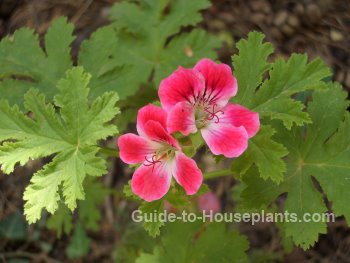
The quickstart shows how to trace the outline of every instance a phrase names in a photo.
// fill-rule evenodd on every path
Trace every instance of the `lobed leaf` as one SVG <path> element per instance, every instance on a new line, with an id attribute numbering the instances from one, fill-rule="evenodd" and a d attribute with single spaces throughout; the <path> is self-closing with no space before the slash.
<path id="1" fill-rule="evenodd" d="M 62 17 L 54 21 L 47 33 L 45 37 L 45 51 L 40 48 L 38 36 L 34 34 L 32 30 L 25 28 L 17 30 L 12 36 L 5 37 L 0 43 L 0 64 L 2 65 L 0 71 L 0 98 L 7 99 L 14 103 L 22 104 L 23 100 L 23 94 L 28 91 L 29 87 L 34 86 L 41 90 L 47 97 L 51 99 L 55 93 L 56 81 L 63 77 L 66 70 L 72 66 L 70 51 L 70 46 L 74 39 L 72 35 L 73 31 L 73 25 L 68 23 L 66 18 Z"/>
<path id="2" fill-rule="evenodd" d="M 237 78 L 239 87 L 237 96 L 232 100 L 236 103 L 241 104 L 259 113 L 261 123 L 269 125 L 272 120 L 280 120 L 287 129 L 291 130 L 293 125 L 300 126 L 312 123 L 311 119 L 308 113 L 304 111 L 305 105 L 299 101 L 294 99 L 294 96 L 309 90 L 318 90 L 325 89 L 326 84 L 322 81 L 330 75 L 330 71 L 319 58 L 308 63 L 306 55 L 294 54 L 286 61 L 281 58 L 270 64 L 267 60 L 273 50 L 270 43 L 263 43 L 264 34 L 256 32 L 251 32 L 246 40 L 241 40 L 236 44 L 240 54 L 233 56 L 234 73 Z M 268 133 L 265 127 L 254 137 L 250 141 L 248 150 L 240 157 L 234 160 L 232 167 L 233 171 L 240 175 L 244 175 L 254 163 L 257 167 L 261 177 L 265 180 L 269 178 L 276 183 L 280 183 L 286 170 L 286 165 L 282 158 L 286 156 L 288 152 L 283 145 L 288 144 L 288 140 L 284 139 L 279 142 L 273 141 L 272 136 L 275 132 L 272 128 Z M 265 81 L 263 78 L 268 72 L 268 76 Z"/>
<path id="3" fill-rule="evenodd" d="M 263 43 L 264 34 L 257 32 L 249 32 L 247 40 L 243 39 L 238 42 L 236 46 L 239 51 L 239 54 L 232 57 L 232 60 L 234 68 L 234 75 L 236 76 L 238 83 L 239 91 L 235 98 L 236 101 L 242 105 L 244 105 L 249 108 L 251 106 L 253 98 L 255 95 L 256 90 L 261 84 L 263 80 L 263 74 L 271 68 L 271 64 L 267 62 L 267 58 L 271 55 L 273 51 L 273 46 L 269 43 Z"/>
<path id="4" fill-rule="evenodd" d="M 245 237 L 241 236 L 237 231 L 227 231 L 224 223 L 217 223 L 203 224 L 198 221 L 190 223 L 184 223 L 177 221 L 176 222 L 167 224 L 164 229 L 161 239 L 160 244 L 154 247 L 153 254 L 147 253 L 141 253 L 140 257 L 135 261 L 139 263 L 150 262 L 158 263 L 159 262 L 221 262 L 243 262 L 247 260 L 245 252 L 248 248 L 248 243 Z M 179 237 L 181 237 L 181 242 L 179 242 Z"/>
<path id="5" fill-rule="evenodd" d="M 151 202 L 143 202 L 139 209 L 145 217 L 150 218 L 153 216 L 151 215 L 157 215 L 163 212 L 164 212 L 164 202 L 163 199 Z M 147 231 L 150 236 L 155 237 L 159 235 L 160 233 L 160 229 L 164 224 L 164 222 L 160 221 L 154 221 L 156 222 L 150 221 L 145 221 L 143 225 L 145 230 Z"/>
<path id="6" fill-rule="evenodd" d="M 217 39 L 201 30 L 193 30 L 188 33 L 181 33 L 181 28 L 187 26 L 193 26 L 200 22 L 202 18 L 199 11 L 210 6 L 210 2 L 206 0 L 194 1 L 189 2 L 185 0 L 174 1 L 166 0 L 156 1 L 146 1 L 124 2 L 115 4 L 112 8 L 110 16 L 113 22 L 113 26 L 117 29 L 118 47 L 116 56 L 118 59 L 118 65 L 122 65 L 125 70 L 123 76 L 125 83 L 129 88 L 128 95 L 137 90 L 140 84 L 148 83 L 150 79 L 155 80 L 155 85 L 157 88 L 160 80 L 168 75 L 180 65 L 187 67 L 191 66 L 204 56 L 215 57 L 213 49 L 219 47 L 220 41 Z"/>
<path id="7" fill-rule="evenodd" d="M 54 155 L 54 158 L 32 177 L 30 184 L 24 192 L 25 208 L 24 212 L 29 222 L 32 223 L 40 219 L 42 208 L 53 214 L 57 209 L 61 191 L 65 203 L 70 210 L 74 210 L 77 206 L 76 201 L 84 199 L 83 181 L 87 175 L 94 176 L 100 176 L 106 172 L 105 160 L 97 156 L 98 149 L 97 142 L 117 133 L 115 125 L 109 123 L 120 110 L 115 106 L 118 96 L 114 93 L 108 93 L 96 99 L 90 107 L 88 100 L 88 83 L 91 76 L 78 67 L 68 71 L 65 79 L 58 81 L 58 87 L 59 93 L 54 97 L 55 104 L 46 103 L 44 95 L 35 90 L 30 90 L 25 96 L 25 106 L 33 115 L 33 119 L 29 118 L 20 111 L 17 106 L 11 107 L 5 101 L 0 104 L 0 118 L 4 121 L 0 122 L 0 139 L 6 141 L 0 147 L 0 161 L 2 172 L 11 173 L 16 163 L 23 165 L 29 160 Z"/>
<path id="8" fill-rule="evenodd" d="M 300 126 L 306 123 L 311 123 L 307 113 L 303 112 L 304 107 L 301 103 L 294 100 L 291 96 L 307 90 L 316 90 L 325 88 L 324 79 L 330 76 L 331 72 L 321 59 L 316 59 L 307 64 L 307 55 L 293 54 L 287 62 L 281 58 L 272 63 L 268 63 L 267 59 L 273 50 L 270 43 L 263 43 L 264 34 L 256 32 L 250 32 L 247 40 L 242 40 L 237 43 L 239 54 L 233 57 L 234 72 L 238 80 L 239 90 L 237 95 L 234 99 L 235 102 L 246 106 L 260 113 L 260 117 L 268 117 L 281 120 L 289 130 L 293 124 Z M 267 71 L 270 77 L 263 82 L 263 76 Z"/>
<path id="9" fill-rule="evenodd" d="M 90 246 L 91 240 L 90 240 L 81 224 L 77 224 L 77 225 L 74 232 L 69 244 L 66 249 L 66 253 L 69 259 L 76 259 L 86 255 L 88 253 Z"/>
<path id="10" fill-rule="evenodd" d="M 276 183 L 280 183 L 283 179 L 284 174 L 286 171 L 286 165 L 282 158 L 286 156 L 288 153 L 287 149 L 281 144 L 273 140 L 272 137 L 276 131 L 272 127 L 268 126 L 262 126 L 258 134 L 249 141 L 249 146 L 245 153 L 239 158 L 232 163 L 231 169 L 235 172 L 240 175 L 244 175 L 254 163 L 257 167 L 259 171 L 260 175 L 263 179 L 270 179 Z"/>
<path id="11" fill-rule="evenodd" d="M 322 214 L 327 212 L 327 207 L 323 200 L 321 191 L 325 193 L 329 201 L 331 201 L 333 210 L 337 216 L 345 216 L 348 221 L 350 217 L 350 211 L 347 205 L 349 201 L 347 190 L 350 186 L 349 180 L 350 166 L 348 161 L 350 157 L 350 141 L 348 136 L 350 129 L 350 116 L 346 110 L 349 105 L 345 94 L 339 85 L 329 85 L 328 89 L 314 92 L 313 99 L 308 108 L 308 112 L 313 122 L 305 129 L 299 129 L 295 128 L 290 132 L 277 125 L 278 133 L 278 141 L 289 141 L 286 145 L 290 153 L 287 160 L 287 172 L 283 183 L 278 186 L 268 181 L 264 181 L 254 175 L 245 180 L 248 186 L 243 195 L 248 206 L 258 206 L 264 203 L 269 204 L 278 196 L 283 193 L 288 193 L 284 208 L 284 210 L 297 215 L 300 220 L 305 213 L 315 213 Z M 285 234 L 292 238 L 295 244 L 307 249 L 317 241 L 319 233 L 326 233 L 326 222 L 305 222 L 301 221 L 284 223 Z M 319 183 L 320 188 L 316 187 L 313 178 Z"/>
<path id="12" fill-rule="evenodd" d="M 51 229 L 56 231 L 58 239 L 59 238 L 61 238 L 62 234 L 69 234 L 72 230 L 73 226 L 72 221 L 72 215 L 70 210 L 62 203 L 61 203 L 55 213 L 46 221 L 48 229 Z"/>

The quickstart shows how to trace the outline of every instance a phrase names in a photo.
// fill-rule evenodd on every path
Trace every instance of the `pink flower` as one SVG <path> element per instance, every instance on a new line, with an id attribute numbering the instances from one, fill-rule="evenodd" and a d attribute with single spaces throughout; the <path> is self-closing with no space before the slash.
<path id="1" fill-rule="evenodd" d="M 218 198 L 214 193 L 210 191 L 205 194 L 200 196 L 198 199 L 198 206 L 199 210 L 203 212 L 203 211 L 208 212 L 212 211 L 214 214 L 220 212 L 221 208 L 220 200 Z"/>
<path id="2" fill-rule="evenodd" d="M 209 59 L 201 59 L 192 70 L 180 67 L 168 77 L 161 82 L 159 90 L 159 95 L 162 106 L 168 113 L 167 123 L 168 131 L 171 133 L 178 131 L 185 135 L 196 133 L 199 129 L 203 137 L 213 154 L 218 155 L 222 154 L 228 158 L 240 156 L 246 149 L 248 144 L 248 139 L 253 136 L 258 132 L 260 125 L 258 113 L 253 112 L 244 107 L 237 104 L 228 103 L 229 99 L 237 94 L 237 82 L 231 71 L 230 67 L 224 64 L 217 64 Z"/>
<path id="3" fill-rule="evenodd" d="M 120 150 L 120 157 L 123 162 L 130 164 L 142 164 L 133 175 L 131 184 L 132 190 L 138 196 L 147 201 L 153 201 L 162 198 L 168 191 L 170 187 L 172 176 L 183 187 L 188 195 L 192 195 L 197 192 L 202 182 L 202 174 L 193 159 L 189 158 L 182 152 L 178 143 L 167 131 L 166 125 L 167 115 L 163 109 L 150 104 L 140 109 L 137 118 L 137 129 L 139 136 L 131 133 L 120 136 L 118 140 L 118 146 Z"/>

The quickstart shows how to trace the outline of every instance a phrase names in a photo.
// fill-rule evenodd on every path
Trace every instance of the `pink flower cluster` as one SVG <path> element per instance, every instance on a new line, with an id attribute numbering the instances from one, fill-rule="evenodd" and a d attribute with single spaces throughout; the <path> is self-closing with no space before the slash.
<path id="1" fill-rule="evenodd" d="M 229 103 L 230 98 L 237 94 L 237 82 L 231 71 L 230 67 L 224 64 L 217 64 L 209 59 L 201 59 L 192 70 L 180 67 L 168 77 L 161 82 L 159 89 L 159 96 L 162 108 L 150 104 L 140 109 L 137 118 L 137 131 L 139 135 L 129 133 L 119 137 L 118 144 L 120 151 L 120 158 L 127 164 L 142 164 L 134 173 L 131 184 L 133 192 L 146 201 L 152 201 L 162 198 L 169 190 L 172 177 L 183 187 L 188 195 L 196 194 L 203 181 L 202 173 L 197 166 L 194 160 L 188 157 L 182 152 L 179 144 L 171 134 L 179 132 L 185 136 L 200 131 L 204 140 L 213 154 L 220 155 L 230 158 L 237 157 L 245 151 L 248 145 L 248 140 L 258 132 L 260 126 L 258 114 L 236 104 Z"/>

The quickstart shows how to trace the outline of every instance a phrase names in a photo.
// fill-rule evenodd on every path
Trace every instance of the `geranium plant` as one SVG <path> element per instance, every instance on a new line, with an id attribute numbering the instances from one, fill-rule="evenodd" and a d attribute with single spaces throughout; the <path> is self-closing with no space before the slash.
<path id="1" fill-rule="evenodd" d="M 107 161 L 119 158 L 131 168 L 129 184 L 124 187 L 123 198 L 134 200 L 144 214 L 161 213 L 168 205 L 178 212 L 195 210 L 192 201 L 211 190 L 205 183 L 214 178 L 232 175 L 243 187 L 237 200 L 245 210 L 272 209 L 276 200 L 284 201 L 276 209 L 296 214 L 332 212 L 349 220 L 350 156 L 350 119 L 346 94 L 339 85 L 330 81 L 331 72 L 321 59 L 309 61 L 306 55 L 292 54 L 288 60 L 282 58 L 270 59 L 273 49 L 261 33 L 253 32 L 236 44 L 238 52 L 232 58 L 232 66 L 216 61 L 213 49 L 220 45 L 216 38 L 197 28 L 184 34 L 181 27 L 194 25 L 202 19 L 198 11 L 209 6 L 207 1 L 165 1 L 124 2 L 116 4 L 111 13 L 112 24 L 97 30 L 89 40 L 83 41 L 76 63 L 70 57 L 73 27 L 64 17 L 56 20 L 46 34 L 44 49 L 40 47 L 36 36 L 30 29 L 21 29 L 0 42 L 0 165 L 3 173 L 11 175 L 17 164 L 24 166 L 28 161 L 46 157 L 44 166 L 34 173 L 23 194 L 25 217 L 29 223 L 36 223 L 47 211 L 50 215 L 46 225 L 60 234 L 70 232 L 76 222 L 72 244 L 80 243 L 76 239 L 86 236 L 85 229 L 97 230 L 101 216 L 96 206 L 107 195 L 120 190 L 106 188 L 94 178 L 108 173 Z M 162 235 L 153 245 L 151 252 L 142 249 L 136 262 L 162 262 L 169 258 L 178 258 L 178 262 L 240 262 L 246 258 L 247 239 L 236 230 L 227 230 L 223 223 L 202 224 L 201 222 L 165 224 L 163 229 L 164 222 L 144 222 L 143 226 L 150 236 Z M 326 233 L 326 222 L 312 222 L 297 221 L 279 223 L 281 238 L 305 249 L 314 245 L 320 233 Z M 217 163 L 224 162 L 226 168 L 207 173 L 197 156 L 204 152 L 214 157 Z M 135 121 L 138 135 L 127 131 Z M 143 18 L 144 23 L 135 23 L 135 17 Z M 193 244 L 193 251 L 188 246 L 175 244 Z M 118 125 L 124 133 L 118 136 Z M 217 245 L 220 239 L 225 245 Z M 77 207 L 78 213 L 72 217 Z M 221 255 L 220 259 L 211 256 Z"/>

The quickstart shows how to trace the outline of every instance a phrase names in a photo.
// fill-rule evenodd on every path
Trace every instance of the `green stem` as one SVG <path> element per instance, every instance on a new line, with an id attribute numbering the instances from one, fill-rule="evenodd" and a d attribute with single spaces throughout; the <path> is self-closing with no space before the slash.
<path id="1" fill-rule="evenodd" d="M 119 153 L 116 149 L 105 147 L 100 147 L 100 148 L 99 152 L 105 155 L 112 157 L 117 157 L 117 158 L 119 157 Z"/>
<path id="2" fill-rule="evenodd" d="M 230 169 L 227 169 L 223 170 L 215 171 L 207 173 L 206 173 L 203 175 L 204 179 L 213 179 L 219 177 L 231 175 L 233 175 L 233 173 Z"/>

